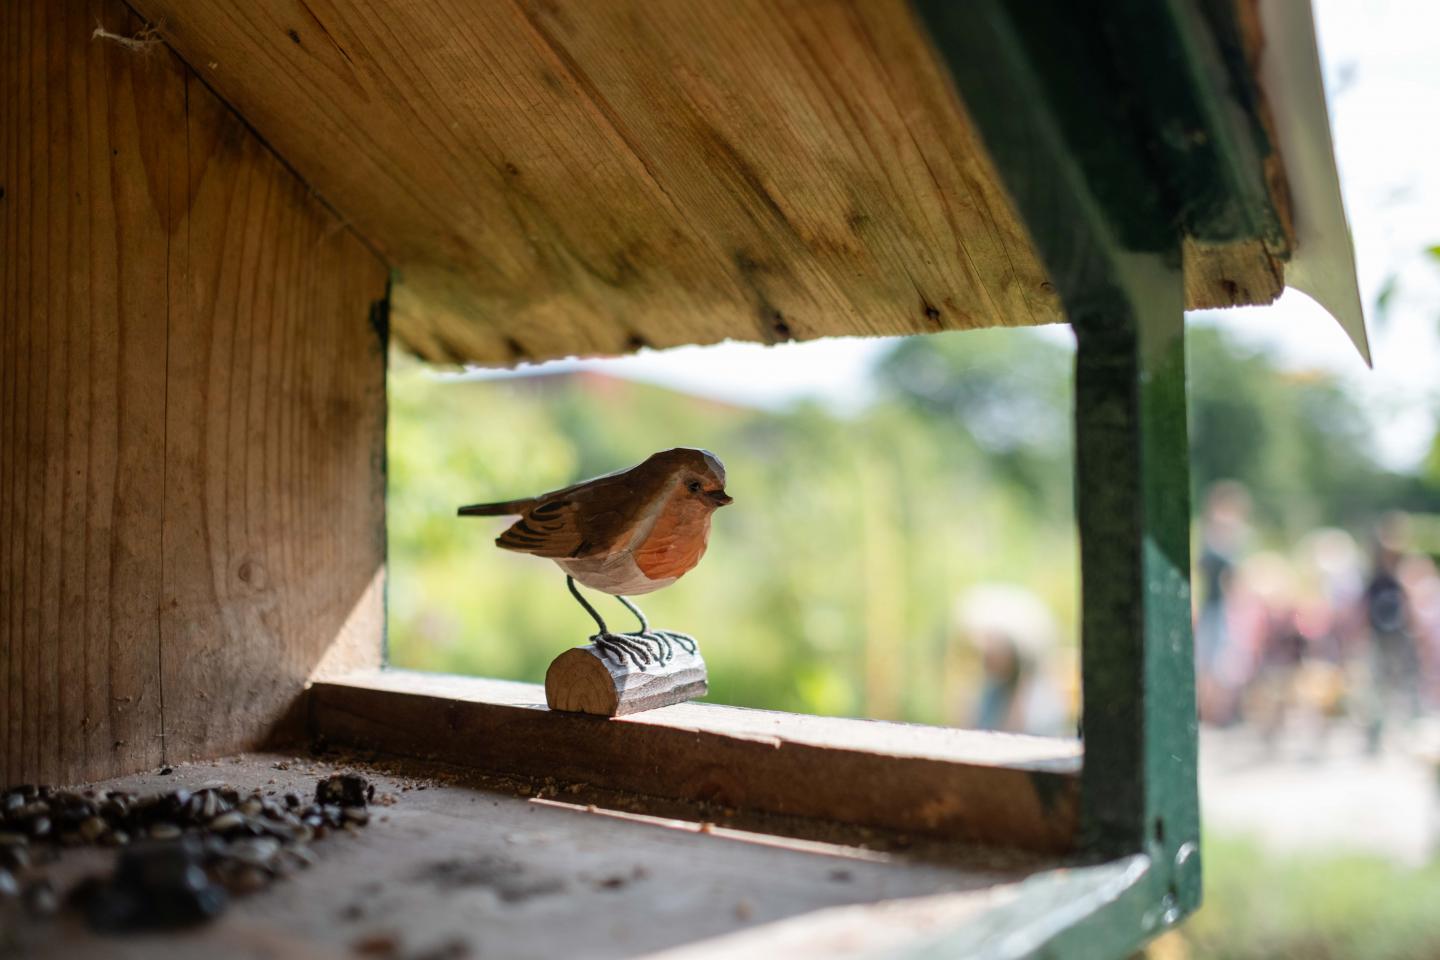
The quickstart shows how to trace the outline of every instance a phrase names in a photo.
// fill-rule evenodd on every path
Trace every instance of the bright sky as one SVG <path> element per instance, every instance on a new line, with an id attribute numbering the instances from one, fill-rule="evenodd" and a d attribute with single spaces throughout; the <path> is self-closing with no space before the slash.
<path id="1" fill-rule="evenodd" d="M 1335 324 L 1301 295 L 1289 291 L 1275 306 L 1212 313 L 1226 329 L 1268 345 L 1289 365 L 1321 367 L 1340 373 L 1373 416 L 1382 455 L 1396 467 L 1415 463 L 1428 449 L 1440 401 L 1440 263 L 1424 251 L 1440 242 L 1440 17 L 1440 4 L 1427 0 L 1316 0 L 1314 5 L 1339 170 L 1355 244 L 1360 283 L 1376 368 L 1368 372 Z M 1398 278 L 1398 288 L 1383 315 L 1375 308 L 1378 295 L 1391 277 Z"/>
<path id="2" fill-rule="evenodd" d="M 1434 0 L 1314 0 L 1339 169 L 1356 248 L 1361 291 L 1369 325 L 1375 371 L 1368 371 L 1336 323 L 1304 295 L 1289 291 L 1275 305 L 1196 315 L 1191 322 L 1213 322 L 1253 343 L 1266 346 L 1289 367 L 1327 369 L 1341 375 L 1373 416 L 1382 457 L 1398 468 L 1416 463 L 1428 449 L 1440 400 L 1440 262 L 1426 257 L 1425 249 L 1440 242 L 1440 4 Z M 844 408 L 864 401 L 869 366 L 887 346 L 887 340 L 835 339 L 783 345 L 732 344 L 658 352 L 605 361 L 564 361 L 515 371 L 591 368 L 671 386 L 733 402 L 769 406 L 804 395 L 817 395 Z M 1399 284 L 1383 315 L 1374 308 L 1379 293 L 1392 276 Z M 1064 328 L 1048 328 L 1046 333 L 1069 340 Z"/>

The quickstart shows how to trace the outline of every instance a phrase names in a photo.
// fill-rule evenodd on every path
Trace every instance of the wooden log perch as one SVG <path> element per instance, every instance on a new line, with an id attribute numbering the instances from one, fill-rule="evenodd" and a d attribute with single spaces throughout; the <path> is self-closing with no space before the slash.
<path id="1" fill-rule="evenodd" d="M 663 665 L 650 664 L 642 671 L 626 660 L 618 665 L 590 645 L 568 649 L 555 659 L 547 670 L 545 688 L 547 704 L 553 710 L 583 713 L 609 717 L 623 716 L 683 702 L 705 696 L 708 691 L 707 670 L 701 654 L 689 653 L 676 645 L 673 658 Z"/>

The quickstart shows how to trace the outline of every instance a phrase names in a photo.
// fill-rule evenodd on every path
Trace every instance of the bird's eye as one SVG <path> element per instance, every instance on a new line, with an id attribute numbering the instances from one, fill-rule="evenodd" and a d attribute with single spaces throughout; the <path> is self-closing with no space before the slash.
<path id="1" fill-rule="evenodd" d="M 687 489 L 692 493 L 699 493 L 702 487 L 701 483 L 697 480 L 692 480 L 687 485 Z"/>

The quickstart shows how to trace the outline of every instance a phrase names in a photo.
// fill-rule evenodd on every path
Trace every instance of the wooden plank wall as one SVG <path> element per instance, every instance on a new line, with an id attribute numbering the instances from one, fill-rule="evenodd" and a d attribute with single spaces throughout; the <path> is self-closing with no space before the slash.
<path id="1" fill-rule="evenodd" d="M 378 661 L 382 623 L 385 266 L 162 44 L 143 41 L 142 22 L 117 0 L 8 0 L 0 12 L 0 781 L 72 782 L 255 745 L 279 724 L 321 658 L 368 665 Z"/>

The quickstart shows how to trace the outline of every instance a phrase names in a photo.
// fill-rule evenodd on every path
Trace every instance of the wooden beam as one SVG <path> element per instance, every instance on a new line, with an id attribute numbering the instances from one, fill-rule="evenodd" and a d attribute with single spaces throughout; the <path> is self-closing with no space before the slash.
<path id="1" fill-rule="evenodd" d="M 575 353 L 615 353 L 731 338 L 769 342 L 833 335 L 893 334 L 1058 321 L 1057 301 L 953 93 L 918 37 L 913 16 L 903 0 L 851 3 L 582 2 L 461 3 L 453 0 L 297 5 L 287 0 L 137 0 L 170 43 L 330 202 L 386 255 L 397 269 L 395 330 L 401 342 L 435 361 L 511 362 Z"/>
<path id="2" fill-rule="evenodd" d="M 768 342 L 832 335 L 902 334 L 1062 320 L 1054 288 L 961 104 L 904 0 L 733 3 L 552 0 L 476 5 L 450 0 L 378 0 L 365 4 L 295 4 L 289 0 L 134 0 L 165 36 L 397 269 L 396 328 L 398 340 L 432 360 L 508 363 L 574 353 L 615 353 L 732 338 Z M 1222 14 L 1191 15 L 1186 4 L 1138 4 L 1108 18 L 1114 35 L 1094 59 L 1074 61 L 1077 79 L 1100 63 L 1136 72 L 1174 122 L 1153 145 L 1170 150 L 1187 226 L 1202 243 L 1225 248 L 1189 261 L 1196 306 L 1273 300 L 1285 250 L 1252 232 L 1274 222 L 1234 212 L 1264 212 L 1264 172 L 1283 193 L 1283 173 L 1253 116 L 1264 107 L 1244 53 L 1233 64 L 1211 23 Z M 1032 17 L 1065 21 L 1064 4 L 1025 4 Z"/>
<path id="3" fill-rule="evenodd" d="M 1264 305 L 1274 302 L 1283 292 L 1285 285 L 1284 264 L 1268 252 L 1263 241 L 1259 239 L 1221 244 L 1206 244 L 1187 238 L 1183 245 L 1182 254 L 1185 289 L 1185 305 L 1187 309 L 1220 309 L 1244 305 Z"/>
<path id="4" fill-rule="evenodd" d="M 1194 309 L 1270 303 L 1284 291 L 1285 268 L 1295 244 L 1288 186 L 1258 72 L 1263 43 L 1255 0 L 1136 0 L 1105 8 L 1113 60 L 1133 87 L 1146 92 L 1137 102 L 1155 133 L 1147 144 L 1183 232 L 1184 307 Z"/>
<path id="5" fill-rule="evenodd" d="M 349 666 L 375 665 L 379 658 L 383 553 L 384 267 L 119 0 L 22 0 L 0 5 L 0 684 L 0 779 L 74 782 L 259 743 L 286 715 L 322 656 Z"/>
<path id="6" fill-rule="evenodd" d="M 812 717 L 694 703 L 677 705 L 614 720 L 548 711 L 541 686 L 530 684 L 386 671 L 317 683 L 312 689 L 313 730 L 330 742 L 453 763 L 489 772 L 585 784 L 642 798 L 707 802 L 736 814 L 772 814 L 930 837 L 1056 853 L 1070 851 L 1075 836 L 1076 742 L 870 721 Z"/>
<path id="7" fill-rule="evenodd" d="M 1252 239 L 1228 242 L 1187 237 L 1182 250 L 1186 308 L 1194 310 L 1271 303 L 1284 291 L 1286 265 L 1296 246 L 1290 190 L 1271 108 L 1259 81 L 1260 63 L 1267 40 L 1261 27 L 1257 0 L 1206 0 L 1195 6 L 1171 5 L 1172 15 L 1184 18 L 1191 30 L 1199 25 L 1194 17 L 1198 9 L 1212 41 L 1196 43 L 1191 60 L 1206 64 L 1201 69 L 1209 78 L 1206 108 L 1216 124 L 1226 127 L 1222 143 L 1207 146 L 1208 150 L 1226 149 L 1232 178 L 1245 182 L 1243 193 L 1251 210 L 1247 218 L 1256 226 Z M 1201 148 L 1200 137 L 1189 137 L 1192 148 Z M 1257 174 L 1264 187 L 1257 191 Z"/>

